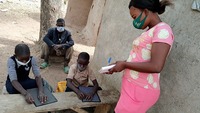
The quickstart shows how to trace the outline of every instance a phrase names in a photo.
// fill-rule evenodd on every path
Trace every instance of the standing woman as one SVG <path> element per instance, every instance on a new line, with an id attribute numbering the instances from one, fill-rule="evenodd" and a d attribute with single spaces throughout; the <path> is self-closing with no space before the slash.
<path id="1" fill-rule="evenodd" d="M 164 13 L 165 7 L 173 4 L 166 0 L 158 1 L 160 0 L 131 0 L 129 6 L 130 14 L 133 19 L 133 26 L 138 29 L 144 29 L 148 28 L 148 30 L 143 33 L 133 41 L 133 45 L 129 57 L 126 61 L 116 61 L 116 66 L 109 70 L 108 74 L 112 74 L 114 72 L 120 72 L 124 70 L 122 81 L 121 92 L 119 100 L 115 109 L 115 113 L 144 113 L 151 107 L 155 104 L 159 97 L 160 93 L 160 87 L 159 83 L 160 73 L 164 66 L 167 57 L 171 49 L 174 39 L 173 33 L 171 27 L 167 24 L 161 21 L 158 15 Z"/>

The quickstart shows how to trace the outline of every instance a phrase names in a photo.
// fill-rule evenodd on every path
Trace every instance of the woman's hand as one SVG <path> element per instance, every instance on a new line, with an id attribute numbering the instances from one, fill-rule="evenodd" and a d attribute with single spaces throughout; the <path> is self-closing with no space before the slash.
<path id="1" fill-rule="evenodd" d="M 113 74 L 113 72 L 120 72 L 125 69 L 125 65 L 126 61 L 117 61 L 115 64 L 115 66 L 109 70 L 109 72 L 105 74 Z"/>
<path id="2" fill-rule="evenodd" d="M 38 98 L 42 104 L 46 102 L 47 101 L 47 97 L 43 92 L 39 92 L 38 97 Z"/>
<path id="3" fill-rule="evenodd" d="M 34 103 L 34 101 L 32 97 L 28 92 L 25 96 L 25 98 L 26 102 L 30 104 Z"/>

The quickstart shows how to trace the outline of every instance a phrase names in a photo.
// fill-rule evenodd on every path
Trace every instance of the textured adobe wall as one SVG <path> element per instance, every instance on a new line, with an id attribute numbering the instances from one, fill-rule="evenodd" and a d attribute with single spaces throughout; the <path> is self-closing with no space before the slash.
<path id="1" fill-rule="evenodd" d="M 199 43 L 200 33 L 199 31 L 200 27 L 200 12 L 192 11 L 191 8 L 192 0 L 174 0 L 175 5 L 174 9 L 167 8 L 165 13 L 161 17 L 163 21 L 169 23 L 173 29 L 175 37 L 175 41 L 171 53 L 168 58 L 166 64 L 162 73 L 161 74 L 161 95 L 159 100 L 157 103 L 148 113 L 199 113 L 200 109 L 200 68 L 200 62 L 199 64 L 200 56 L 200 41 Z M 129 0 L 107 0 L 103 11 L 103 15 L 97 40 L 95 52 L 94 57 L 92 63 L 94 70 L 98 76 L 98 80 L 104 88 L 111 88 L 120 89 L 121 79 L 122 73 L 115 74 L 111 75 L 101 75 L 97 72 L 101 66 L 107 65 L 107 59 L 112 56 L 113 62 L 117 60 L 123 60 L 127 59 L 131 46 L 132 42 L 142 31 L 134 29 L 132 25 L 132 20 L 129 14 L 128 6 Z"/>
<path id="2" fill-rule="evenodd" d="M 88 41 L 87 40 L 87 45 L 94 46 L 96 45 L 96 42 L 100 28 L 103 12 L 105 6 L 106 0 L 94 0 L 91 7 L 88 18 L 86 26 L 83 31 L 82 31 L 85 37 Z"/>
<path id="3" fill-rule="evenodd" d="M 66 21 L 66 25 L 71 26 L 79 27 L 83 27 L 85 26 L 87 22 L 88 16 L 92 2 L 94 0 L 69 0 L 68 3 L 68 5 L 65 19 Z"/>

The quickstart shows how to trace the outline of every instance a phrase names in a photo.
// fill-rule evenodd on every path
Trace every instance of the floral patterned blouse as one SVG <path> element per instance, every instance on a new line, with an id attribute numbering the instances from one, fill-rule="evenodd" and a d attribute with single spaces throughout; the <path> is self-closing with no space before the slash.
<path id="1" fill-rule="evenodd" d="M 172 48 L 172 46 L 174 39 L 173 33 L 171 27 L 167 24 L 163 22 L 161 22 L 147 31 L 143 33 L 137 38 L 133 41 L 133 44 L 132 49 L 130 52 L 129 59 L 128 57 L 127 62 L 148 62 L 151 58 L 151 52 L 152 44 L 155 42 L 165 43 L 170 45 Z M 125 68 L 123 77 L 125 77 L 129 81 L 147 89 L 155 89 L 159 90 L 160 88 L 159 81 L 160 77 L 160 73 L 144 73 L 128 69 L 126 69 Z"/>

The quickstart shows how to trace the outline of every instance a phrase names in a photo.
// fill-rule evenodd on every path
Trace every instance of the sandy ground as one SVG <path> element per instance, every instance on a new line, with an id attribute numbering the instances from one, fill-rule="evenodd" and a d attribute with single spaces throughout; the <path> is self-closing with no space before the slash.
<path id="1" fill-rule="evenodd" d="M 40 46 L 36 43 L 39 37 L 40 17 L 40 5 L 39 0 L 0 0 L 0 54 L 0 92 L 5 82 L 7 75 L 7 59 L 14 54 L 14 49 L 15 45 L 23 41 L 28 44 L 31 50 L 31 54 L 36 57 L 38 61 L 38 65 L 39 65 L 43 62 L 40 58 Z M 41 73 L 42 77 L 46 79 L 53 87 L 55 90 L 57 82 L 60 81 L 65 80 L 65 79 L 67 75 L 63 71 L 63 65 L 62 60 L 56 60 L 58 59 L 50 61 L 51 65 L 51 66 L 46 69 L 42 70 L 41 69 Z M 85 45 L 86 41 L 81 33 L 80 29 L 79 29 L 72 27 L 68 28 L 72 33 L 73 38 L 75 42 L 74 48 L 75 50 L 70 65 L 76 62 L 77 57 L 78 53 L 82 51 L 86 51 L 92 56 L 94 52 L 94 47 L 92 47 Z M 31 75 L 32 77 L 32 73 L 31 71 Z"/>

